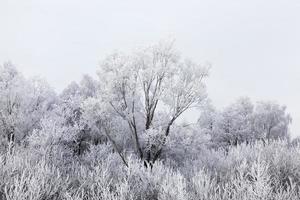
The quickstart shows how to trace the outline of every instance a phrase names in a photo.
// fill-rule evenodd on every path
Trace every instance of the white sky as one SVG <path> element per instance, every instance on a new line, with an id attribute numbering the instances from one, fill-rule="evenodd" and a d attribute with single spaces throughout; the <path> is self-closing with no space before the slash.
<path id="1" fill-rule="evenodd" d="M 38 75 L 47 79 L 49 83 L 59 91 L 73 80 L 79 80 L 84 73 L 94 75 L 100 60 L 113 51 L 117 49 L 128 52 L 138 46 L 142 46 L 153 43 L 170 36 L 176 39 L 176 45 L 183 55 L 200 62 L 210 62 L 213 66 L 210 77 L 207 83 L 209 95 L 215 105 L 220 108 L 241 96 L 248 96 L 255 100 L 275 100 L 279 103 L 287 105 L 289 111 L 294 119 L 292 127 L 293 136 L 300 136 L 300 0 L 208 0 L 183 1 L 171 0 L 154 0 L 150 1 L 136 0 L 105 1 L 97 0 L 0 0 L 0 63 L 10 60 L 27 76 Z"/>

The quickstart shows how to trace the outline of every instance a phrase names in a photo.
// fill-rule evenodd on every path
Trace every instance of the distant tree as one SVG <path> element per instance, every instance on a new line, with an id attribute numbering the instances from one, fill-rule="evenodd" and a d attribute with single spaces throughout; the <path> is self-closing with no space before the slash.
<path id="1" fill-rule="evenodd" d="M 96 96 L 98 86 L 98 82 L 90 76 L 88 75 L 84 75 L 81 80 L 79 84 L 79 88 L 81 95 L 85 98 L 93 97 Z"/>
<path id="2" fill-rule="evenodd" d="M 220 125 L 225 135 L 227 135 L 227 142 L 230 144 L 236 145 L 239 143 L 250 140 L 253 137 L 252 132 L 252 118 L 254 106 L 250 100 L 249 98 L 240 98 L 234 103 L 225 108 L 222 113 L 222 119 Z M 226 137 L 223 138 L 226 139 Z"/>
<path id="3" fill-rule="evenodd" d="M 289 134 L 289 125 L 291 124 L 292 120 L 291 116 L 286 112 L 286 106 L 282 106 L 276 103 L 272 102 L 258 102 L 256 107 L 255 109 L 254 118 L 255 128 L 255 132 L 261 134 L 263 138 L 267 140 L 274 139 L 284 139 L 288 138 Z"/>
<path id="4" fill-rule="evenodd" d="M 33 130 L 40 127 L 39 121 L 46 113 L 52 109 L 54 104 L 56 101 L 56 94 L 45 81 L 36 78 L 27 80 L 16 69 L 11 63 L 4 63 L 0 68 L 0 125 L 2 141 L 12 143 L 23 141 Z"/>
<path id="5" fill-rule="evenodd" d="M 198 119 L 198 124 L 202 132 L 206 134 L 213 134 L 213 133 L 217 127 L 219 113 L 213 105 L 209 102 L 202 107 L 201 113 Z"/>
<path id="6" fill-rule="evenodd" d="M 94 129 L 85 122 L 82 118 L 82 114 L 83 112 L 82 108 L 82 104 L 86 99 L 94 97 L 96 95 L 97 87 L 98 83 L 91 77 L 85 74 L 79 84 L 75 82 L 73 82 L 66 87 L 60 95 L 60 101 L 58 109 L 56 110 L 58 115 L 62 116 L 64 120 L 64 125 L 74 132 L 76 137 L 72 137 L 69 141 L 71 146 L 73 146 L 73 150 L 75 154 L 79 155 L 89 148 L 87 143 L 97 142 L 97 137 Z"/>
<path id="7" fill-rule="evenodd" d="M 226 107 L 221 111 L 216 111 L 211 105 L 207 105 L 203 110 L 198 121 L 199 124 L 202 131 L 211 135 L 214 146 L 218 147 L 232 145 L 236 145 L 243 142 L 252 142 L 256 140 L 262 140 L 264 141 L 272 139 L 287 139 L 289 136 L 289 125 L 291 122 L 291 117 L 286 112 L 286 108 L 275 103 L 269 102 L 258 102 L 255 106 L 249 98 L 245 97 L 239 99 L 234 103 Z"/>

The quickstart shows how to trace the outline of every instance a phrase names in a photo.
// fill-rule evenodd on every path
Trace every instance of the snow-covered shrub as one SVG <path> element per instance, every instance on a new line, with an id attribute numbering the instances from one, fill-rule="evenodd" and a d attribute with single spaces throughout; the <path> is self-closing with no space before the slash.
<path id="1" fill-rule="evenodd" d="M 220 192 L 220 189 L 215 178 L 206 170 L 200 169 L 199 171 L 195 172 L 194 176 L 191 178 L 189 196 L 190 194 L 191 199 L 197 199 L 201 200 L 212 199 Z"/>
<path id="2" fill-rule="evenodd" d="M 174 126 L 171 130 L 170 136 L 167 139 L 165 149 L 163 154 L 163 158 L 169 162 L 171 162 L 173 166 L 183 166 L 187 162 L 193 162 L 193 160 L 201 159 L 203 157 L 202 154 L 206 154 L 207 149 L 207 145 L 211 137 L 200 132 L 199 133 L 198 127 L 191 125 L 187 127 L 178 126 Z"/>
<path id="3" fill-rule="evenodd" d="M 187 200 L 189 199 L 187 191 L 187 185 L 186 180 L 184 176 L 178 172 L 170 170 L 168 170 L 166 175 L 164 179 L 161 181 L 160 185 L 160 189 L 158 195 L 158 200 L 166 200 L 170 199 L 177 200 Z"/>

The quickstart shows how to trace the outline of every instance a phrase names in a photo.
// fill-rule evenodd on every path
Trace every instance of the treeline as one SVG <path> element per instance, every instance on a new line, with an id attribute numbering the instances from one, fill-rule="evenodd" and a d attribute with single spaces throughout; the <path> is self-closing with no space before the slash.
<path id="1" fill-rule="evenodd" d="M 209 74 L 209 66 L 202 66 L 190 60 L 181 58 L 171 42 L 163 42 L 134 52 L 128 55 L 118 52 L 112 54 L 102 61 L 97 72 L 98 79 L 85 75 L 79 83 L 73 82 L 59 95 L 46 82 L 37 78 L 27 79 L 10 63 L 3 64 L 0 68 L 0 193 L 0 198 L 7 199 L 159 199 L 294 199 L 299 199 L 299 147 L 296 140 L 292 143 L 289 137 L 289 126 L 292 118 L 286 113 L 286 108 L 273 102 L 260 102 L 253 104 L 249 98 L 242 98 L 220 111 L 215 109 L 210 103 L 206 91 L 205 81 Z M 180 116 L 192 108 L 198 108 L 200 112 L 198 122 L 192 125 L 177 123 Z"/>

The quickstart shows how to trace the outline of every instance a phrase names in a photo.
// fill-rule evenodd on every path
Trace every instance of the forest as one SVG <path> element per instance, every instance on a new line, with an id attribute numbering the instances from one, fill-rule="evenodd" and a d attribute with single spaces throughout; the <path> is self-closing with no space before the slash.
<path id="1" fill-rule="evenodd" d="M 138 49 L 128 53 L 114 52 L 101 61 L 96 70 L 97 79 L 85 74 L 82 79 L 67 85 L 62 92 L 58 93 L 43 79 L 26 77 L 11 63 L 3 63 L 0 67 L 0 199 L 7 200 L 260 200 L 295 200 L 300 198 L 300 140 L 291 138 L 289 129 L 292 119 L 285 107 L 271 100 L 254 102 L 248 97 L 242 97 L 221 109 L 215 107 L 209 97 L 206 83 L 209 78 L 210 66 L 197 63 L 180 55 L 173 42 L 164 41 L 147 47 Z M 183 114 L 188 114 L 192 108 L 198 110 L 196 124 L 180 120 Z"/>

